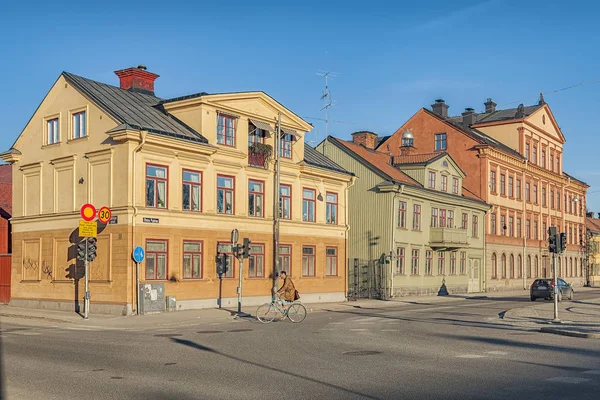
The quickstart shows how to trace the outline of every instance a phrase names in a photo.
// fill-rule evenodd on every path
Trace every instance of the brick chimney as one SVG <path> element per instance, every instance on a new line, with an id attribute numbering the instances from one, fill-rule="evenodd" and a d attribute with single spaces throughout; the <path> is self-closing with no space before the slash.
<path id="1" fill-rule="evenodd" d="M 476 117 L 477 114 L 475 113 L 473 108 L 465 108 L 465 112 L 462 113 L 462 125 L 465 127 L 469 127 L 475 123 Z"/>
<path id="2" fill-rule="evenodd" d="M 374 149 L 377 141 L 378 135 L 375 133 L 367 131 L 359 131 L 352 134 L 353 143 L 358 145 L 362 145 L 369 149 Z"/>
<path id="3" fill-rule="evenodd" d="M 487 114 L 492 113 L 496 111 L 496 106 L 497 104 L 491 99 L 493 98 L 488 98 L 486 102 L 484 103 L 485 109 L 485 113 Z"/>
<path id="4" fill-rule="evenodd" d="M 432 105 L 431 106 L 434 113 L 444 118 L 448 118 L 448 110 L 449 106 L 447 105 L 443 99 L 436 99 L 434 104 Z"/>
<path id="5" fill-rule="evenodd" d="M 147 94 L 154 95 L 154 81 L 160 76 L 146 71 L 146 66 L 142 65 L 138 65 L 138 67 L 133 67 L 116 71 L 115 74 L 120 78 L 120 88 L 130 91 Z"/>

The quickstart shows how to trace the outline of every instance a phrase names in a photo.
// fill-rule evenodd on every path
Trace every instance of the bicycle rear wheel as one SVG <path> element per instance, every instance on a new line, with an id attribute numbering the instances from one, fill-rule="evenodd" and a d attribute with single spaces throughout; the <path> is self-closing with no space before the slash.
<path id="1" fill-rule="evenodd" d="M 277 315 L 278 311 L 274 305 L 270 303 L 267 303 L 260 306 L 257 310 L 256 315 L 258 320 L 263 323 L 268 323 L 273 321 Z"/>
<path id="2" fill-rule="evenodd" d="M 294 323 L 298 323 L 303 321 L 306 317 L 307 312 L 305 307 L 302 304 L 296 303 L 290 306 L 288 310 L 287 315 L 290 321 Z"/>

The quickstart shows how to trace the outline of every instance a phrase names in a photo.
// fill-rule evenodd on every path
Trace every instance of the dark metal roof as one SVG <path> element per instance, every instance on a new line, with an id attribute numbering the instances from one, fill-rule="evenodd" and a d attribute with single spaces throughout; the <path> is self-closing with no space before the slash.
<path id="1" fill-rule="evenodd" d="M 563 175 L 566 177 L 576 181 L 588 187 L 590 186 L 586 183 L 565 172 L 563 170 Z"/>
<path id="2" fill-rule="evenodd" d="M 197 142 L 208 143 L 208 140 L 199 133 L 176 118 L 166 113 L 160 104 L 161 99 L 151 95 L 133 92 L 78 76 L 64 71 L 63 76 L 72 84 L 113 117 L 126 127 L 147 130 L 153 133 Z"/>
<path id="3" fill-rule="evenodd" d="M 310 165 L 335 171 L 347 174 L 351 174 L 351 173 L 335 163 L 312 147 L 305 143 L 304 150 L 304 162 Z"/>
<path id="4" fill-rule="evenodd" d="M 519 119 L 530 115 L 536 111 L 544 105 L 537 105 L 527 106 L 523 107 L 523 112 L 522 116 L 517 116 L 518 108 L 513 108 L 502 110 L 498 110 L 494 112 L 490 113 L 485 113 L 475 114 L 474 124 L 494 122 L 503 121 L 507 121 L 515 119 Z M 463 115 L 457 116 L 450 117 L 448 118 L 454 122 L 462 125 Z"/>

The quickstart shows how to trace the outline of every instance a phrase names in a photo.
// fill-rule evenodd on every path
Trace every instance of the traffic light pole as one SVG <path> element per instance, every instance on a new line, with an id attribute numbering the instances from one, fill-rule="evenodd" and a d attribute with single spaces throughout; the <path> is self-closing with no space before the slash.
<path id="1" fill-rule="evenodd" d="M 85 239 L 86 243 L 85 250 L 85 288 L 84 311 L 84 319 L 88 319 L 89 303 L 90 298 L 89 289 L 89 273 L 88 250 L 88 245 L 87 240 L 87 236 Z"/>
<path id="2" fill-rule="evenodd" d="M 559 289 L 557 277 L 556 256 L 556 252 L 553 252 L 552 255 L 553 268 L 554 284 L 554 319 L 555 323 L 560 321 L 558 317 L 558 295 Z"/>
<path id="3" fill-rule="evenodd" d="M 243 257 L 239 257 L 238 259 L 239 265 L 239 276 L 238 297 L 238 315 L 241 315 L 242 311 L 241 309 L 242 307 L 242 286 L 243 266 Z"/>

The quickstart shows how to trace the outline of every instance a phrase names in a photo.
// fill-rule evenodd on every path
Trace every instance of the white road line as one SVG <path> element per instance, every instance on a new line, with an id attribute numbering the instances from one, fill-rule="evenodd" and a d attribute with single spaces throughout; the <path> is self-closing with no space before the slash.
<path id="1" fill-rule="evenodd" d="M 342 322 L 331 322 L 328 324 L 333 325 L 342 325 L 346 323 Z"/>
<path id="2" fill-rule="evenodd" d="M 500 355 L 506 355 L 510 353 L 503 351 L 489 351 L 484 353 L 487 353 L 485 354 Z"/>
<path id="3" fill-rule="evenodd" d="M 320 330 L 325 331 L 334 331 L 334 329 L 327 328 L 323 328 Z"/>
<path id="4" fill-rule="evenodd" d="M 381 317 L 376 317 L 360 318 L 351 320 L 353 322 L 367 322 L 372 321 L 376 319 L 378 319 Z"/>
<path id="5" fill-rule="evenodd" d="M 350 329 L 350 331 L 355 332 L 361 332 L 368 331 L 368 329 Z"/>
<path id="6" fill-rule="evenodd" d="M 389 325 L 398 325 L 402 323 L 397 321 L 395 322 L 388 322 Z"/>
<path id="7" fill-rule="evenodd" d="M 488 356 L 482 355 L 467 354 L 465 355 L 461 355 L 455 356 L 458 358 L 473 359 L 480 358 L 484 358 Z"/>
<path id="8" fill-rule="evenodd" d="M 583 372 L 583 374 L 594 375 L 600 375 L 600 370 L 590 370 Z"/>
<path id="9" fill-rule="evenodd" d="M 375 325 L 375 322 L 360 322 L 359 325 Z"/>
<path id="10" fill-rule="evenodd" d="M 400 330 L 396 329 L 383 329 L 380 331 L 385 332 L 397 332 Z"/>
<path id="11" fill-rule="evenodd" d="M 591 379 L 574 377 L 555 377 L 553 378 L 549 378 L 545 380 L 547 381 L 554 382 L 567 383 L 571 383 L 576 384 L 592 380 Z"/>

